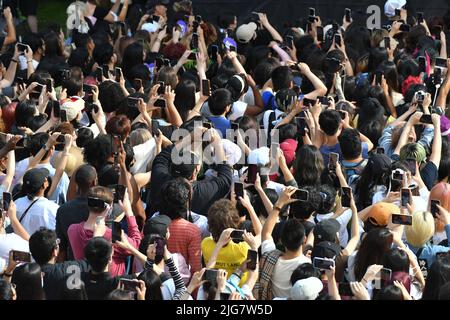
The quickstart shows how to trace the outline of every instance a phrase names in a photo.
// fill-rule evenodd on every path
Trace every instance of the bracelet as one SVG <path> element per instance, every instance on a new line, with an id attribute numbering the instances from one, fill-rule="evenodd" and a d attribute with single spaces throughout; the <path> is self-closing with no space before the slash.
<path id="1" fill-rule="evenodd" d="M 274 206 L 273 209 L 279 211 L 281 211 L 281 208 L 277 206 Z"/>
<path id="2" fill-rule="evenodd" d="M 30 62 L 32 63 L 32 60 L 28 60 L 27 63 L 31 63 Z"/>

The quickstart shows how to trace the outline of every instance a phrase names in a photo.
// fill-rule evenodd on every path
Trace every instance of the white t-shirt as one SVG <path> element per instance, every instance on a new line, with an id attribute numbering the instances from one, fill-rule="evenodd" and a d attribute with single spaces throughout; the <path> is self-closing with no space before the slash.
<path id="1" fill-rule="evenodd" d="M 275 266 L 272 276 L 272 285 L 273 295 L 276 297 L 286 298 L 290 296 L 290 291 L 292 286 L 290 282 L 290 279 L 293 272 L 298 266 L 304 263 L 311 263 L 311 260 L 302 254 L 298 257 L 288 260 L 283 259 L 283 257 L 279 258 Z M 262 254 L 272 251 L 276 249 L 275 243 L 271 240 L 265 240 L 261 245 L 261 250 Z"/>
<path id="2" fill-rule="evenodd" d="M 14 233 L 9 233 L 11 234 L 0 234 L 0 258 L 4 259 L 4 260 L 8 261 L 9 257 L 9 252 L 12 250 L 22 251 L 25 252 L 29 252 L 29 248 L 28 241 L 25 240 L 21 238 L 21 237 Z"/>
<path id="3" fill-rule="evenodd" d="M 40 197 L 33 205 L 28 211 L 21 223 L 27 232 L 31 235 L 36 231 L 43 227 L 53 230 L 55 230 L 55 225 L 56 213 L 59 207 L 55 202 L 51 201 L 44 197 Z M 25 211 L 31 204 L 34 200 L 29 200 L 26 196 L 16 200 L 17 216 L 20 221 L 22 215 Z"/>
<path id="4" fill-rule="evenodd" d="M 149 140 L 142 144 L 134 146 L 133 149 L 135 161 L 134 165 L 129 169 L 133 175 L 139 173 L 143 173 L 147 172 L 147 167 L 148 163 L 153 161 L 156 156 L 156 143 L 154 138 L 149 139 Z"/>
<path id="5" fill-rule="evenodd" d="M 24 70 L 27 69 L 27 59 L 24 55 L 20 55 L 19 58 L 20 70 Z M 32 59 L 32 64 L 35 70 L 36 70 L 39 64 L 39 62 L 34 59 Z"/>

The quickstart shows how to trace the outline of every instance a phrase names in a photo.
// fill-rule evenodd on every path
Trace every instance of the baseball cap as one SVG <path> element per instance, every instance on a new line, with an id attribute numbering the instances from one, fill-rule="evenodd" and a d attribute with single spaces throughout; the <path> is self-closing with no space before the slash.
<path id="1" fill-rule="evenodd" d="M 323 289 L 323 285 L 321 280 L 316 277 L 311 277 L 296 281 L 292 287 L 290 292 L 290 296 L 292 300 L 315 300 Z"/>
<path id="2" fill-rule="evenodd" d="M 79 112 L 80 112 L 85 109 L 85 104 L 84 100 L 80 98 L 73 97 L 64 101 L 61 106 L 61 110 L 65 110 L 67 115 L 67 120 L 70 122 L 75 119 L 77 118 Z"/>
<path id="3" fill-rule="evenodd" d="M 260 147 L 262 148 L 255 149 L 250 152 L 248 156 L 248 164 L 254 164 L 262 166 L 264 166 L 270 163 L 270 149 L 267 147 Z"/>
<path id="4" fill-rule="evenodd" d="M 385 4 L 385 8 L 384 6 L 386 16 L 388 17 L 392 17 L 395 16 L 395 9 L 399 9 L 406 5 L 406 0 L 388 0 Z"/>
<path id="5" fill-rule="evenodd" d="M 252 22 L 250 22 L 250 23 L 239 26 L 236 31 L 236 40 L 242 43 L 247 43 L 252 40 L 258 27 L 256 23 Z"/>
<path id="6" fill-rule="evenodd" d="M 41 187 L 44 183 L 46 178 L 48 178 L 50 174 L 48 170 L 45 168 L 35 168 L 28 170 L 25 174 L 23 178 L 23 187 L 24 191 L 28 194 L 33 194 L 37 192 Z"/>
<path id="7" fill-rule="evenodd" d="M 339 233 L 340 228 L 340 224 L 336 219 L 330 218 L 331 219 L 327 219 L 323 220 L 316 224 L 314 228 L 314 238 L 320 241 L 326 241 L 335 242 L 336 240 L 336 235 L 338 231 Z"/>
<path id="8" fill-rule="evenodd" d="M 372 154 L 369 159 L 369 162 L 367 162 L 371 165 L 373 173 L 374 172 L 383 172 L 389 170 L 391 166 L 392 161 L 391 160 L 387 155 L 383 154 Z"/>
<path id="9" fill-rule="evenodd" d="M 399 207 L 391 203 L 382 202 L 378 202 L 372 206 L 368 214 L 368 221 L 374 225 L 377 226 L 384 226 L 388 225 L 391 214 L 397 214 L 401 213 Z"/>
<path id="10" fill-rule="evenodd" d="M 167 233 L 168 228 L 171 222 L 171 220 L 168 216 L 164 215 L 156 215 L 149 219 L 146 223 L 144 227 L 144 235 L 153 234 L 158 234 L 162 237 L 165 238 Z"/>
<path id="11" fill-rule="evenodd" d="M 315 245 L 312 251 L 311 256 L 312 259 L 316 257 L 319 258 L 325 258 L 334 259 L 340 253 L 342 249 L 341 249 L 340 245 L 333 242 L 327 241 L 323 241 Z"/>

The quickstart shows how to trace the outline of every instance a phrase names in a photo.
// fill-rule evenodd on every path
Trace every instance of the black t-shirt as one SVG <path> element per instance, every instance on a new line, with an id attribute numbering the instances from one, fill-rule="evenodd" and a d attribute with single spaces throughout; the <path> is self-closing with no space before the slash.
<path id="1" fill-rule="evenodd" d="M 438 178 L 438 170 L 436 166 L 433 162 L 429 161 L 420 171 L 421 176 L 424 183 L 430 191 L 432 189 L 434 185 Z"/>
<path id="2" fill-rule="evenodd" d="M 89 32 L 92 34 L 98 31 L 104 31 L 109 33 L 110 29 L 108 21 L 104 20 L 105 17 L 109 14 L 109 10 L 104 8 L 100 7 L 97 6 L 94 11 L 93 16 L 96 20 L 95 24 L 92 24 L 92 22 L 89 18 L 85 18 L 85 19 L 89 26 L 90 30 Z"/>
<path id="3" fill-rule="evenodd" d="M 88 300 L 105 300 L 108 294 L 117 288 L 119 281 L 119 277 L 113 277 L 107 272 L 99 274 L 94 275 L 89 272 L 85 272 L 81 274 L 81 279 L 84 283 Z"/>

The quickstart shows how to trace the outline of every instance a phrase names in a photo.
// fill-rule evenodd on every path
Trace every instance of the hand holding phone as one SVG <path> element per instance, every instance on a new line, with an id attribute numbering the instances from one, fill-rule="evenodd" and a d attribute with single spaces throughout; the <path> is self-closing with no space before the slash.
<path id="1" fill-rule="evenodd" d="M 430 211 L 433 217 L 436 218 L 438 217 L 439 211 L 438 205 L 440 205 L 440 201 L 438 200 L 431 200 L 430 203 Z"/>
<path id="2" fill-rule="evenodd" d="M 392 214 L 392 222 L 393 224 L 404 225 L 412 225 L 412 217 L 411 215 L 401 214 Z"/>
<path id="3" fill-rule="evenodd" d="M 337 167 L 337 163 L 339 159 L 339 155 L 340 154 L 331 152 L 329 155 L 329 160 L 328 167 L 330 171 L 335 171 Z"/>
<path id="4" fill-rule="evenodd" d="M 3 204 L 3 209 L 4 211 L 8 211 L 10 203 L 11 203 L 12 199 L 12 194 L 9 192 L 3 192 L 3 200 L 2 198 Z"/>
<path id="5" fill-rule="evenodd" d="M 314 257 L 313 262 L 313 267 L 317 269 L 324 270 L 329 270 L 332 268 L 330 267 L 335 267 L 335 261 L 332 259 L 316 257 Z"/>
<path id="6" fill-rule="evenodd" d="M 230 235 L 231 239 L 237 242 L 241 242 L 244 241 L 244 230 L 233 230 Z"/>
<path id="7" fill-rule="evenodd" d="M 243 183 L 237 182 L 235 182 L 234 185 L 234 191 L 236 198 L 236 200 L 239 200 L 239 196 L 240 197 L 244 198 L 244 187 Z"/>
<path id="8" fill-rule="evenodd" d="M 12 254 L 12 257 L 13 261 L 21 262 L 25 262 L 27 263 L 31 262 L 31 254 L 28 252 L 21 251 L 15 250 L 11 250 Z"/>
<path id="9" fill-rule="evenodd" d="M 411 198 L 410 189 L 406 188 L 402 188 L 401 191 L 401 206 L 403 207 L 407 207 L 408 204 L 411 204 Z"/>
<path id="10" fill-rule="evenodd" d="M 352 189 L 349 187 L 342 187 L 341 190 L 342 191 L 341 196 L 341 201 L 342 207 L 346 207 L 347 208 L 351 207 L 351 205 Z"/>
<path id="11" fill-rule="evenodd" d="M 294 193 L 291 198 L 294 199 L 302 201 L 308 201 L 309 197 L 309 192 L 306 190 L 301 189 L 297 189 Z"/>
<path id="12" fill-rule="evenodd" d="M 210 88 L 210 83 L 208 79 L 204 79 L 203 81 L 202 79 L 202 95 L 205 96 L 209 96 L 211 95 Z"/>

